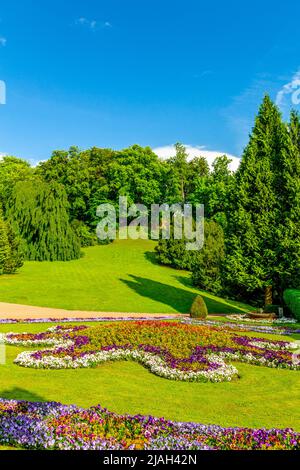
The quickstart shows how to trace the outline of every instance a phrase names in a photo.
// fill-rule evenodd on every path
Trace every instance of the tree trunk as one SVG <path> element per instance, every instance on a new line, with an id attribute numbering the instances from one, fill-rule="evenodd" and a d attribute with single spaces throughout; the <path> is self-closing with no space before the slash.
<path id="1" fill-rule="evenodd" d="M 273 303 L 272 288 L 272 286 L 267 286 L 265 289 L 265 306 L 270 305 Z"/>
<path id="2" fill-rule="evenodd" d="M 182 201 L 184 204 L 185 200 L 184 185 L 184 181 L 182 177 L 181 182 L 181 195 Z"/>

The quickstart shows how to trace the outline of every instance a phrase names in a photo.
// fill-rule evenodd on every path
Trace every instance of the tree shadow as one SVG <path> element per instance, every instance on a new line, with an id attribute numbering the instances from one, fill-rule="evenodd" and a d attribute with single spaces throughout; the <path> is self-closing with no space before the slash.
<path id="1" fill-rule="evenodd" d="M 131 280 L 119 279 L 125 284 L 141 296 L 149 298 L 157 302 L 170 306 L 175 311 L 179 313 L 189 313 L 192 304 L 197 294 L 203 297 L 207 306 L 209 314 L 220 314 L 243 313 L 243 310 L 238 307 L 233 305 L 228 301 L 222 299 L 212 298 L 204 292 L 196 289 L 193 287 L 190 279 L 183 276 L 176 276 L 176 279 L 183 285 L 189 289 L 193 289 L 195 292 L 178 287 L 173 286 L 149 279 L 133 275 L 130 275 Z"/>
<path id="2" fill-rule="evenodd" d="M 231 304 L 230 300 L 222 299 L 220 297 L 220 302 L 216 299 L 211 298 L 210 295 L 214 296 L 214 294 L 209 294 L 199 290 L 199 295 L 201 295 L 204 299 L 210 314 L 229 314 L 233 313 L 236 314 L 240 313 L 244 313 L 244 310 L 236 305 Z M 191 289 L 197 289 L 193 285 L 191 277 L 176 276 L 177 281 L 181 283 L 184 286 Z"/>
<path id="3" fill-rule="evenodd" d="M 156 256 L 156 253 L 152 251 L 148 251 L 144 253 L 144 256 L 146 260 L 155 265 L 159 265 L 160 263 L 159 264 L 158 260 Z"/>
<path id="4" fill-rule="evenodd" d="M 175 276 L 176 280 L 184 286 L 190 288 L 195 288 L 192 283 L 191 277 L 181 276 L 177 275 L 179 276 Z"/>
<path id="5" fill-rule="evenodd" d="M 8 390 L 4 390 L 0 391 L 0 396 L 2 399 L 15 400 L 21 400 L 33 402 L 42 402 L 46 401 L 44 398 L 34 393 L 22 388 L 15 387 Z"/>
<path id="6" fill-rule="evenodd" d="M 157 302 L 169 305 L 174 310 L 179 313 L 188 313 L 195 297 L 195 294 L 186 290 L 165 284 L 157 281 L 133 275 L 129 276 L 133 279 L 131 280 L 119 279 L 125 284 L 141 296 L 149 298 Z"/>

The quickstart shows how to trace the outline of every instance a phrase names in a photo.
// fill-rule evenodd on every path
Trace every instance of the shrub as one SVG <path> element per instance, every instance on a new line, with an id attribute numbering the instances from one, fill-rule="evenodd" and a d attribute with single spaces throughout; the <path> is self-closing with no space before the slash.
<path id="1" fill-rule="evenodd" d="M 205 234 L 204 245 L 202 249 L 194 252 L 194 258 L 191 270 L 192 272 L 192 281 L 194 285 L 203 290 L 207 290 L 219 294 L 222 290 L 222 283 L 221 268 L 224 261 L 225 254 L 223 229 L 216 222 L 211 220 L 212 221 L 205 221 Z"/>
<path id="2" fill-rule="evenodd" d="M 225 257 L 224 236 L 222 227 L 212 220 L 206 220 L 204 231 L 204 245 L 201 250 L 186 250 L 186 244 L 187 240 L 175 240 L 171 230 L 171 239 L 161 239 L 155 249 L 159 263 L 171 266 L 178 269 L 186 269 L 192 271 L 192 281 L 194 285 L 200 289 L 205 290 L 219 294 L 222 290 L 222 284 L 221 267 Z"/>
<path id="3" fill-rule="evenodd" d="M 190 316 L 193 318 L 199 318 L 204 319 L 207 317 L 208 313 L 207 307 L 205 302 L 203 298 L 199 295 L 194 299 L 192 306 L 191 305 Z"/>
<path id="4" fill-rule="evenodd" d="M 274 305 L 270 304 L 265 306 L 263 312 L 266 313 L 273 313 L 277 315 L 278 315 L 279 311 L 280 305 Z"/>
<path id="5" fill-rule="evenodd" d="M 283 297 L 286 304 L 295 318 L 299 321 L 300 321 L 300 290 L 294 289 L 288 289 L 284 291 L 284 293 Z"/>
<path id="6" fill-rule="evenodd" d="M 87 225 L 83 222 L 79 220 L 76 219 L 71 222 L 71 225 L 76 235 L 80 241 L 80 243 L 81 247 L 85 247 L 97 245 L 97 240 L 96 233 L 93 233 Z"/>
<path id="7" fill-rule="evenodd" d="M 0 214 L 0 274 L 12 274 L 16 272 L 18 268 L 23 265 L 23 255 L 20 240 L 13 231 L 11 227 L 7 222 L 3 220 L 1 213 Z"/>

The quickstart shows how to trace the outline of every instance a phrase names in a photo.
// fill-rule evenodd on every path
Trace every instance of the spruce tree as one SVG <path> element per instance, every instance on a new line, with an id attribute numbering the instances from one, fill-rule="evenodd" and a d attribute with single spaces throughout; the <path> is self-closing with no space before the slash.
<path id="1" fill-rule="evenodd" d="M 300 284 L 300 121 L 298 113 L 292 112 L 287 134 L 283 133 L 282 140 L 282 147 L 287 150 L 280 153 L 280 158 L 277 162 L 276 173 L 276 177 L 277 199 L 280 205 L 277 223 L 275 227 L 275 234 L 277 242 L 277 260 L 274 270 L 275 280 L 280 299 L 282 299 L 284 289 L 294 287 L 299 288 Z"/>
<path id="2" fill-rule="evenodd" d="M 25 255 L 28 260 L 49 261 L 66 261 L 78 258 L 80 257 L 80 244 L 69 222 L 68 207 L 67 197 L 63 186 L 56 182 L 48 183 L 41 180 L 36 179 L 31 181 L 19 182 L 15 185 L 12 196 L 8 202 L 7 209 L 7 216 L 15 231 L 20 234 L 25 243 Z"/>
<path id="3" fill-rule="evenodd" d="M 226 275 L 230 289 L 236 296 L 261 303 L 263 299 L 263 292 L 265 297 L 264 302 L 268 304 L 272 303 L 272 290 L 278 291 L 280 287 L 278 267 L 279 257 L 278 247 L 282 229 L 278 227 L 280 219 L 282 221 L 283 199 L 278 197 L 282 190 L 282 185 L 279 175 L 283 167 L 283 162 L 288 161 L 291 148 L 289 135 L 286 127 L 282 122 L 279 110 L 272 102 L 267 95 L 260 108 L 248 145 L 245 149 L 236 177 L 236 187 L 234 195 L 236 206 L 230 217 L 227 240 Z"/>

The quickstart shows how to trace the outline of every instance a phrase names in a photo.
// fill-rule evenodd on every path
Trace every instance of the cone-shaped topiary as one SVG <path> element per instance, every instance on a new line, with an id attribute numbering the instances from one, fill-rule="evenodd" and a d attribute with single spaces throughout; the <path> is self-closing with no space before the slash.
<path id="1" fill-rule="evenodd" d="M 190 316 L 193 318 L 199 318 L 204 319 L 207 317 L 208 313 L 207 307 L 205 302 L 203 298 L 199 295 L 194 299 L 192 306 L 191 305 Z"/>

